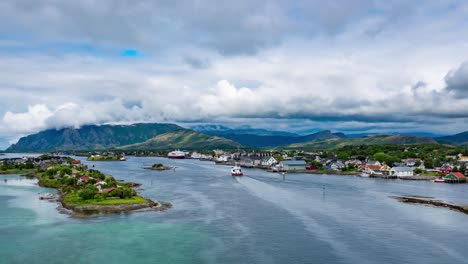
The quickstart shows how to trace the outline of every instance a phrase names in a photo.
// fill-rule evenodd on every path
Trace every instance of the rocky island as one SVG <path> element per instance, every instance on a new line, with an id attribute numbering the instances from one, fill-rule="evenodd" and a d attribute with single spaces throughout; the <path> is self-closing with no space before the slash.
<path id="1" fill-rule="evenodd" d="M 466 214 L 468 214 L 468 206 L 463 205 L 459 205 L 453 204 L 439 200 L 434 199 L 433 197 L 415 196 L 394 196 L 390 198 L 392 198 L 396 199 L 401 202 L 405 203 L 416 204 L 420 204 L 430 206 L 445 208 L 456 211 Z"/>
<path id="2" fill-rule="evenodd" d="M 154 164 L 150 167 L 144 167 L 144 169 L 153 170 L 161 171 L 166 170 L 172 170 L 176 168 L 174 167 L 166 166 L 160 163 L 156 163 L 158 164 Z"/>

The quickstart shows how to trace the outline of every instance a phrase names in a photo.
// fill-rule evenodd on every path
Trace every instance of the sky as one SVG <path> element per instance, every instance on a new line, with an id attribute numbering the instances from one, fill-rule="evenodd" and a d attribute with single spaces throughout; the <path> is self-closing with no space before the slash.
<path id="1" fill-rule="evenodd" d="M 57 0 L 0 1 L 0 149 L 26 135 L 46 129 L 81 126 L 88 124 L 126 124 L 138 122 L 167 122 L 189 126 L 197 124 L 220 124 L 232 127 L 246 126 L 302 133 L 327 129 L 348 133 L 399 133 L 422 132 L 438 134 L 451 134 L 468 130 L 468 2 L 454 0 L 400 1 L 354 0 L 332 1 L 262 1 L 242 0 L 232 1 L 102 0 L 98 1 L 86 0 L 65 1 Z"/>

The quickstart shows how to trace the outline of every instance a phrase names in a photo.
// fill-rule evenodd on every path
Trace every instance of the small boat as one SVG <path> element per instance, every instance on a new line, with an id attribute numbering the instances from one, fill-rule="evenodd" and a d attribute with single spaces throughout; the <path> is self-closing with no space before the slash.
<path id="1" fill-rule="evenodd" d="M 443 178 L 439 178 L 437 179 L 436 179 L 432 182 L 439 183 L 445 183 L 445 180 Z"/>
<path id="2" fill-rule="evenodd" d="M 166 157 L 173 159 L 184 159 L 185 157 L 185 152 L 178 150 L 174 150 L 176 151 L 169 152 L 168 156 Z"/>
<path id="3" fill-rule="evenodd" d="M 242 173 L 241 167 L 236 164 L 235 165 L 235 166 L 231 168 L 231 175 L 234 176 L 243 176 L 243 171 Z"/>
<path id="4" fill-rule="evenodd" d="M 364 172 L 359 175 L 361 177 L 367 177 L 371 176 L 367 173 Z"/>
<path id="5" fill-rule="evenodd" d="M 51 193 L 45 193 L 47 194 L 43 194 L 39 195 L 39 199 L 42 200 L 50 200 L 55 198 L 55 195 Z"/>
<path id="6" fill-rule="evenodd" d="M 127 160 L 125 156 L 122 156 L 118 159 L 121 161 L 126 161 Z"/>

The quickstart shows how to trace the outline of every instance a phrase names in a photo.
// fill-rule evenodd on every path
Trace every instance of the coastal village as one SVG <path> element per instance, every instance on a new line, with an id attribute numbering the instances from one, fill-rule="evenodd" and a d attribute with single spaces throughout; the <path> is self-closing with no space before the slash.
<path id="1" fill-rule="evenodd" d="M 246 168 L 254 168 L 263 169 L 275 173 L 298 173 L 321 174 L 353 175 L 358 176 L 392 179 L 417 180 L 431 180 L 442 183 L 466 183 L 468 156 L 461 153 L 454 155 L 446 155 L 441 163 L 427 166 L 424 159 L 416 157 L 408 157 L 397 161 L 391 162 L 375 159 L 375 155 L 364 156 L 360 155 L 350 156 L 344 160 L 335 153 L 319 151 L 315 152 L 299 151 L 266 151 L 244 150 L 230 151 L 217 149 L 212 151 L 178 151 L 182 158 L 214 162 L 219 165 L 238 166 Z M 119 152 L 91 152 L 84 155 L 92 157 L 117 157 L 113 160 L 125 161 L 125 153 Z M 167 152 L 133 152 L 126 155 L 143 156 L 153 156 L 168 157 Z"/>

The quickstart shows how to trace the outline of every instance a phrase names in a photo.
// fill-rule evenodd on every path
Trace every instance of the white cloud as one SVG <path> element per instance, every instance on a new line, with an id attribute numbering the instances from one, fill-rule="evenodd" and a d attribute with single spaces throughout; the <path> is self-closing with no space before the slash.
<path id="1" fill-rule="evenodd" d="M 88 124 L 146 122 L 242 121 L 246 124 L 274 125 L 285 129 L 308 130 L 305 126 L 326 128 L 376 130 L 414 130 L 455 132 L 466 129 L 460 125 L 468 116 L 468 101 L 450 90 L 465 80 L 466 67 L 462 63 L 468 60 L 466 3 L 454 1 L 455 8 L 447 8 L 447 3 L 427 0 L 424 4 L 408 1 L 386 2 L 366 1 L 333 3 L 276 1 L 268 1 L 263 5 L 249 1 L 222 3 L 230 12 L 219 12 L 219 3 L 143 1 L 129 6 L 126 1 L 106 0 L 91 5 L 89 1 L 5 1 L 0 3 L 0 113 L 2 119 L 0 134 L 10 138 L 48 128 Z M 134 48 L 146 55 L 135 58 L 117 57 L 122 48 Z M 425 83 L 414 90 L 416 83 Z"/>
<path id="2" fill-rule="evenodd" d="M 24 113 L 14 113 L 9 111 L 4 114 L 3 120 L 4 130 L 9 130 L 13 131 L 17 133 L 27 133 L 34 132 L 46 128 L 46 120 L 54 114 L 49 110 L 47 106 L 43 104 L 38 104 L 40 105 L 28 106 L 28 111 Z"/>

